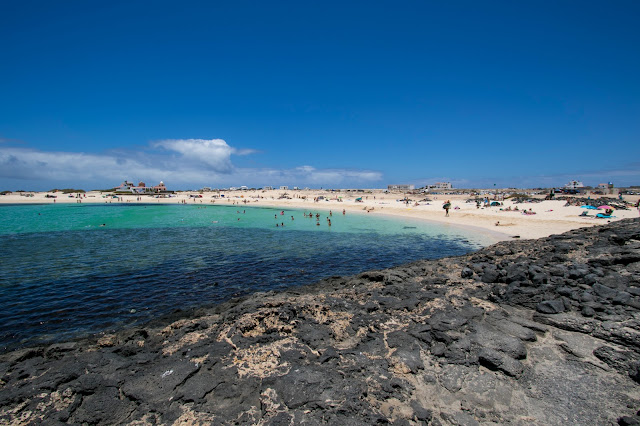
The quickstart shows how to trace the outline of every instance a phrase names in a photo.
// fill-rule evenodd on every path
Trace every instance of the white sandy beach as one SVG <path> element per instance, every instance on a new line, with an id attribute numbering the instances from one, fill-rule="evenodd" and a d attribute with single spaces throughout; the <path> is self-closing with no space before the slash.
<path id="1" fill-rule="evenodd" d="M 403 201 L 405 194 L 400 192 L 390 193 L 333 192 L 324 190 L 250 190 L 246 191 L 223 191 L 224 197 L 219 197 L 218 193 L 180 192 L 169 198 L 156 198 L 146 195 L 121 195 L 116 199 L 105 193 L 89 192 L 82 196 L 81 203 L 126 203 L 201 204 L 263 206 L 306 209 L 314 211 L 327 210 L 376 215 L 380 214 L 426 220 L 464 227 L 473 227 L 480 231 L 492 233 L 495 239 L 508 239 L 518 236 L 523 239 L 539 238 L 582 227 L 603 225 L 611 221 L 639 217 L 638 209 L 616 210 L 611 219 L 601 219 L 593 217 L 600 211 L 589 210 L 590 217 L 579 216 L 586 210 L 576 206 L 565 206 L 566 201 L 550 200 L 537 203 L 515 203 L 506 199 L 501 207 L 477 208 L 475 203 L 467 203 L 468 195 L 407 195 L 413 201 L 407 204 Z M 0 196 L 0 204 L 21 203 L 77 203 L 78 199 L 73 195 L 56 193 L 56 198 L 45 198 L 48 193 L 40 192 L 28 197 L 15 193 Z M 442 206 L 446 200 L 451 200 L 452 207 L 447 218 Z M 635 203 L 639 196 L 625 196 L 626 201 Z M 530 209 L 537 214 L 525 216 L 521 211 Z M 504 211 L 517 206 L 519 211 Z M 280 198 L 286 193 L 291 198 Z M 426 196 L 433 201 L 422 201 Z M 362 196 L 361 203 L 355 200 Z M 314 202 L 317 197 L 325 198 Z M 202 198 L 193 197 L 201 194 Z"/>

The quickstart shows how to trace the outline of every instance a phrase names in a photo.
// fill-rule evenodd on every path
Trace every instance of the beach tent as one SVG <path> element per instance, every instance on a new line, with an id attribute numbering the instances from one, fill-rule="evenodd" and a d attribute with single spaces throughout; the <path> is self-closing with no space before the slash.
<path id="1" fill-rule="evenodd" d="M 605 209 L 605 210 L 607 209 L 614 210 L 614 207 L 607 205 L 602 205 L 596 208 L 599 209 Z"/>
<path id="2" fill-rule="evenodd" d="M 490 206 L 498 206 L 503 205 L 500 202 L 496 201 L 492 201 L 490 204 Z"/>

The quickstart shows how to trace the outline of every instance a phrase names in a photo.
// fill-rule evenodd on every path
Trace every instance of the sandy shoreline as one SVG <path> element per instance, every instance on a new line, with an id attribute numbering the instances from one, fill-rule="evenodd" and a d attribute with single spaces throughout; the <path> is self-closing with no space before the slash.
<path id="1" fill-rule="evenodd" d="M 577 206 L 565 206 L 566 202 L 562 200 L 549 200 L 538 203 L 514 203 L 507 199 L 500 207 L 477 208 L 475 203 L 467 203 L 468 195 L 407 195 L 413 201 L 408 204 L 400 200 L 405 199 L 405 193 L 350 193 L 315 190 L 284 191 L 280 190 L 226 191 L 221 199 L 217 193 L 180 192 L 169 198 L 155 198 L 151 196 L 123 195 L 118 198 L 111 198 L 103 193 L 91 192 L 84 194 L 81 203 L 129 203 L 190 204 L 241 205 L 316 210 L 345 211 L 419 219 L 450 225 L 484 233 L 496 240 L 505 240 L 517 236 L 523 239 L 533 239 L 561 233 L 577 228 L 601 225 L 622 219 L 638 217 L 638 209 L 616 210 L 611 220 L 580 216 L 585 210 Z M 28 197 L 15 193 L 0 196 L 0 204 L 43 203 L 79 203 L 78 198 L 57 192 L 57 198 L 45 198 L 48 193 L 40 192 Z M 451 200 L 452 207 L 448 218 L 441 206 L 447 200 Z M 636 203 L 638 195 L 625 197 L 626 201 Z M 536 215 L 524 215 L 521 211 L 531 209 Z M 519 211 L 504 211 L 517 206 Z M 425 197 L 429 197 L 432 201 L 424 202 Z M 286 193 L 290 198 L 280 198 Z M 598 212 L 590 211 L 592 217 Z M 362 196 L 362 202 L 355 201 Z M 322 196 L 323 200 L 313 201 Z M 202 194 L 202 198 L 192 197 Z"/>

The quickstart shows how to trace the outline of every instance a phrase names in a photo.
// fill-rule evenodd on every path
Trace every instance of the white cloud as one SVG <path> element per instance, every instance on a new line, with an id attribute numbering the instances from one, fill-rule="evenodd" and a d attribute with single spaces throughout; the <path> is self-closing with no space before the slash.
<path id="1" fill-rule="evenodd" d="M 336 169 L 320 169 L 307 165 L 286 169 L 260 168 L 236 168 L 231 161 L 232 155 L 247 155 L 257 152 L 249 149 L 237 149 L 230 146 L 222 139 L 180 139 L 162 141 L 151 144 L 150 148 L 136 151 L 111 152 L 99 154 L 74 152 L 43 151 L 18 147 L 0 146 L 0 185 L 28 186 L 32 189 L 49 189 L 53 187 L 81 187 L 87 189 L 113 187 L 125 179 L 155 183 L 161 180 L 168 184 L 171 189 L 195 188 L 201 186 L 221 187 L 235 185 L 263 186 L 285 184 L 289 185 L 328 186 L 367 184 L 382 180 L 382 174 L 376 171 Z"/>
<path id="2" fill-rule="evenodd" d="M 234 150 L 223 139 L 213 139 L 209 140 L 201 139 L 181 139 L 177 140 L 166 140 L 154 143 L 154 146 L 177 152 L 186 160 L 198 162 L 208 166 L 212 171 L 220 173 L 230 173 L 233 168 L 230 157 Z"/>
<path id="3" fill-rule="evenodd" d="M 264 184 L 283 184 L 296 185 L 331 186 L 345 184 L 349 185 L 362 184 L 368 184 L 379 181 L 383 178 L 382 172 L 362 170 L 334 169 L 317 169 L 311 166 L 301 166 L 291 169 L 241 169 L 237 171 L 237 176 L 244 176 L 246 180 L 256 176 Z"/>
<path id="4" fill-rule="evenodd" d="M 258 150 L 248 149 L 240 149 L 232 148 L 232 153 L 235 155 L 239 155 L 241 156 L 253 154 L 260 152 Z"/>
<path id="5" fill-rule="evenodd" d="M 315 168 L 311 166 L 306 165 L 304 166 L 295 167 L 297 168 L 295 170 L 299 171 L 303 173 L 310 173 L 316 170 L 315 169 Z"/>

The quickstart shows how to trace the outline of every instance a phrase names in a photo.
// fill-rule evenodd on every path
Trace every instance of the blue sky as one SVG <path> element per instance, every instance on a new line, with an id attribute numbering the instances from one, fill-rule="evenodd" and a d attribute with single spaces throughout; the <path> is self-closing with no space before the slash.
<path id="1" fill-rule="evenodd" d="M 391 183 L 423 184 L 446 180 L 458 187 L 497 186 L 534 187 L 560 185 L 574 178 L 593 185 L 610 180 L 618 186 L 640 184 L 640 3 L 635 1 L 598 2 L 594 1 L 310 2 L 71 1 L 57 2 L 0 2 L 0 188 L 45 190 L 55 187 L 105 188 L 115 186 L 125 179 L 167 183 L 170 189 L 235 186 L 290 185 L 317 187 L 384 187 Z"/>

